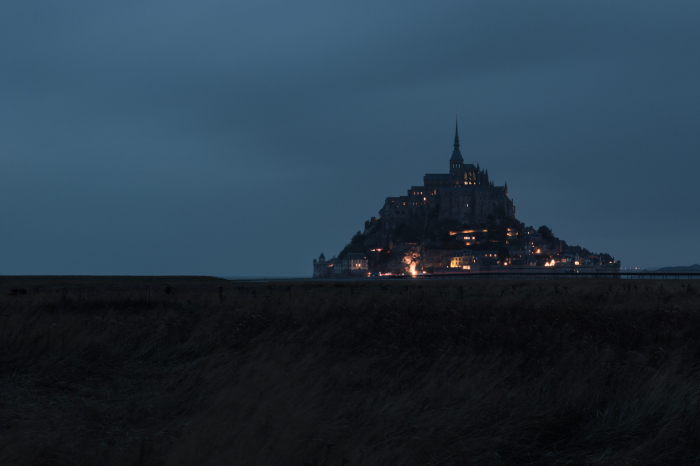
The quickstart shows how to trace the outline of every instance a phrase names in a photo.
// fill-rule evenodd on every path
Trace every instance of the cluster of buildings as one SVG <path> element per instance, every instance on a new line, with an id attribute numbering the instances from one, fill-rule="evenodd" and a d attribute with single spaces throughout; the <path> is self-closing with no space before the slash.
<path id="1" fill-rule="evenodd" d="M 368 274 L 368 260 L 365 254 L 359 253 L 349 253 L 342 259 L 334 258 L 327 260 L 322 252 L 319 258 L 313 260 L 313 278 L 330 278 L 353 277 L 366 277 Z"/>
<path id="2" fill-rule="evenodd" d="M 504 271 L 535 271 L 542 270 L 560 272 L 593 271 L 620 271 L 620 261 L 615 262 L 607 255 L 581 254 L 575 250 L 571 252 L 564 241 L 558 240 L 550 243 L 531 227 L 527 227 L 522 233 L 522 238 L 512 229 L 508 228 L 505 237 L 506 244 L 511 240 L 520 246 L 508 246 L 507 253 L 491 250 L 464 249 L 453 252 L 432 271 L 447 273 L 451 272 Z M 480 247 L 488 243 L 494 237 L 503 236 L 503 234 L 492 230 L 468 230 L 470 231 L 450 232 L 457 240 L 464 242 L 465 246 L 475 246 Z"/>

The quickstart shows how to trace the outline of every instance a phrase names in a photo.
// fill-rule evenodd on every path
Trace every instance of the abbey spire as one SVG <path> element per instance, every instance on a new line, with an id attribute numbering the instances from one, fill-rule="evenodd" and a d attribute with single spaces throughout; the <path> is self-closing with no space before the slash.
<path id="1" fill-rule="evenodd" d="M 450 160 L 451 164 L 457 163 L 462 164 L 463 160 L 459 146 L 460 146 L 459 139 L 457 121 L 456 123 L 455 132 L 454 149 Z"/>

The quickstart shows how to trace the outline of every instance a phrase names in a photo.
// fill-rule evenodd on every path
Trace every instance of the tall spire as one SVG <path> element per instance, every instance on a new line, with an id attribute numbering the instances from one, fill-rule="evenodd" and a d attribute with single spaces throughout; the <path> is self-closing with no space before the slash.
<path id="1" fill-rule="evenodd" d="M 455 139 L 454 146 L 458 147 L 460 144 L 459 145 L 458 127 L 458 123 L 456 118 L 455 133 Z"/>
<path id="2" fill-rule="evenodd" d="M 450 160 L 451 163 L 463 163 L 463 159 L 459 147 L 460 146 L 458 132 L 458 127 L 457 122 L 456 120 L 455 133 L 454 148 L 451 159 Z"/>

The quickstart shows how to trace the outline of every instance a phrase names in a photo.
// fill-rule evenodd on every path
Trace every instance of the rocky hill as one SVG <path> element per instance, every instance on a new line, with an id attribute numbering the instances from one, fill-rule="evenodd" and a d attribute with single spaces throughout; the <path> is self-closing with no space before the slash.
<path id="1" fill-rule="evenodd" d="M 614 258 L 606 253 L 594 254 L 587 249 L 579 246 L 571 246 L 559 238 L 546 225 L 535 229 L 515 219 L 490 217 L 487 221 L 476 224 L 461 223 L 453 220 L 438 220 L 436 214 L 425 219 L 415 218 L 389 232 L 382 226 L 382 219 L 373 219 L 366 222 L 364 230 L 357 232 L 339 254 L 337 259 L 342 260 L 348 253 L 363 253 L 367 258 L 370 272 L 398 274 L 426 273 L 437 272 L 450 267 L 452 258 L 461 253 L 469 253 L 479 257 L 487 252 L 488 258 L 481 257 L 482 263 L 520 265 L 533 261 L 543 263 L 564 259 L 568 256 L 579 257 L 581 262 L 594 259 L 601 263 L 614 262 Z"/>

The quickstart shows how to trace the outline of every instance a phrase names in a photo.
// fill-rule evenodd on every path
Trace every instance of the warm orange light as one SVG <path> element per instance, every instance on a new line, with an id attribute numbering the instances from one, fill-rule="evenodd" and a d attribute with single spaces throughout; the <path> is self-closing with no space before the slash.
<path id="1" fill-rule="evenodd" d="M 459 233 L 466 234 L 481 232 L 485 232 L 484 233 L 488 232 L 488 229 L 485 229 L 481 230 L 471 230 L 453 231 L 449 231 L 449 232 L 450 235 L 454 235 Z"/>

